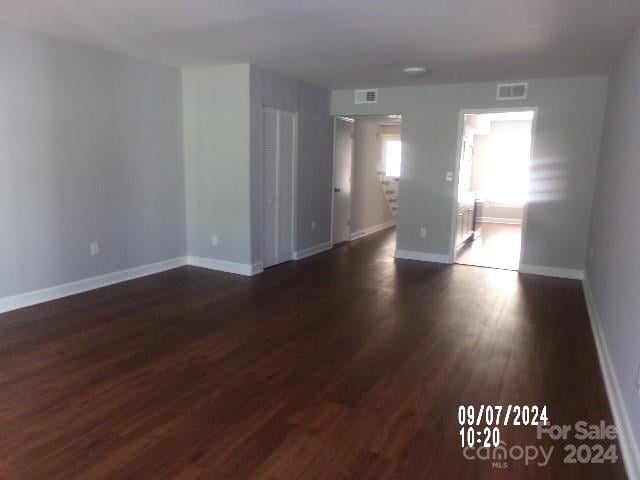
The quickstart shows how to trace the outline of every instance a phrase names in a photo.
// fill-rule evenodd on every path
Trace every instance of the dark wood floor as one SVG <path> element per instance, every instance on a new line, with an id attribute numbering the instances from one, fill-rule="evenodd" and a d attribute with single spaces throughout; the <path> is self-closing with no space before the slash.
<path id="1" fill-rule="evenodd" d="M 375 480 L 476 479 L 624 479 L 622 465 L 564 465 L 559 451 L 545 469 L 513 462 L 504 470 L 463 458 L 458 436 L 457 411 L 458 404 L 547 404 L 552 423 L 611 421 L 580 283 L 468 266 L 450 266 L 392 259 L 393 231 L 385 231 L 308 259 L 275 267 L 258 276 L 248 278 L 187 267 L 0 316 L 0 478 L 13 480 L 130 479 Z M 536 443 L 533 428 L 503 428 L 503 439 L 510 445 Z"/>

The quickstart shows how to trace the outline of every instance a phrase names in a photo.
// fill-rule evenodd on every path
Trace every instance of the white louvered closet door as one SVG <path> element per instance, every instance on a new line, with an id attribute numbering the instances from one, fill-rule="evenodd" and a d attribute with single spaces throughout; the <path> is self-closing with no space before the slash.
<path id="1" fill-rule="evenodd" d="M 296 114 L 288 111 L 265 107 L 263 116 L 263 263 L 265 268 L 292 259 L 294 246 L 293 241 L 293 214 L 295 147 L 296 121 Z"/>

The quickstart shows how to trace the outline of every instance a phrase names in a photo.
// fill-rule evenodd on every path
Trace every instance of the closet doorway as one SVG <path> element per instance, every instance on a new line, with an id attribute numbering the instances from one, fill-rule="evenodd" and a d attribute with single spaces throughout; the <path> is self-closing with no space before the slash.
<path id="1" fill-rule="evenodd" d="M 294 233 L 294 212 L 296 145 L 297 113 L 268 107 L 263 108 L 263 139 L 262 143 L 263 153 L 262 184 L 263 204 L 262 227 L 262 247 L 263 267 L 266 268 L 287 261 L 292 260 L 295 246 Z"/>

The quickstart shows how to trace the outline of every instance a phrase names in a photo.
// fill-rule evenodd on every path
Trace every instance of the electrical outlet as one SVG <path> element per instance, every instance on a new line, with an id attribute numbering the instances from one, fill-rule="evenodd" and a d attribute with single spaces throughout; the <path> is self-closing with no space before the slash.
<path id="1" fill-rule="evenodd" d="M 422 238 L 426 238 L 427 234 L 427 228 L 425 227 L 421 227 L 420 230 L 420 237 Z"/>
<path id="2" fill-rule="evenodd" d="M 446 182 L 450 182 L 449 183 L 453 182 L 454 178 L 454 173 L 450 171 L 448 172 L 446 172 Z"/>
<path id="3" fill-rule="evenodd" d="M 312 231 L 315 231 L 316 229 L 316 222 L 314 221 L 312 221 L 310 227 Z"/>
<path id="4" fill-rule="evenodd" d="M 213 246 L 218 246 L 219 244 L 219 242 L 218 235 L 212 235 L 211 240 L 212 247 Z"/>
<path id="5" fill-rule="evenodd" d="M 92 242 L 91 242 L 89 246 L 90 255 L 94 256 L 99 254 L 100 252 L 100 250 L 99 243 L 96 241 Z"/>

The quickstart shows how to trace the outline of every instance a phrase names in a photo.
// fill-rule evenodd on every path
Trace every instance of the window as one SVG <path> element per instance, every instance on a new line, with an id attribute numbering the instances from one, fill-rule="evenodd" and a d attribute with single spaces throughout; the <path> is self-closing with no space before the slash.
<path id="1" fill-rule="evenodd" d="M 528 194 L 528 172 L 530 156 L 531 142 L 530 131 L 522 132 L 518 131 L 514 132 L 498 129 L 496 133 L 492 133 L 489 142 L 490 162 L 489 166 L 488 199 L 493 203 L 511 206 L 521 206 L 526 203 Z"/>
<path id="2" fill-rule="evenodd" d="M 386 176 L 396 177 L 400 177 L 401 163 L 401 140 L 393 138 L 395 139 L 385 139 L 383 145 L 383 155 L 385 172 Z"/>

